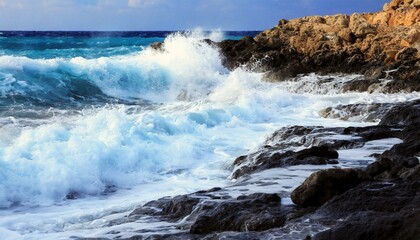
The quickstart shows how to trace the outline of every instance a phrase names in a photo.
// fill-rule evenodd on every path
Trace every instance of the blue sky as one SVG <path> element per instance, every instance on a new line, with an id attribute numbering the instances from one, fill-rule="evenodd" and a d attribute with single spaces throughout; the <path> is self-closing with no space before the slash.
<path id="1" fill-rule="evenodd" d="M 118 30 L 122 31 L 133 30 L 178 30 L 191 29 L 198 27 L 209 30 L 215 29 L 228 30 L 262 30 L 275 26 L 278 20 L 282 18 L 288 19 L 310 15 L 325 15 L 329 14 L 379 11 L 387 0 L 0 0 L 0 30 Z"/>

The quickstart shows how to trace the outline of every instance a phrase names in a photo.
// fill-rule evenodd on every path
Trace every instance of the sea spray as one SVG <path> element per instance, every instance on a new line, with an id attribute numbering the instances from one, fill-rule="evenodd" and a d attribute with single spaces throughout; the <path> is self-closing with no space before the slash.
<path id="1" fill-rule="evenodd" d="M 227 169 L 234 158 L 252 148 L 266 134 L 278 127 L 293 124 L 316 125 L 343 125 L 341 121 L 320 119 L 318 112 L 320 108 L 339 104 L 362 102 L 385 102 L 396 98 L 390 95 L 358 93 L 344 94 L 332 92 L 326 95 L 298 94 L 281 84 L 261 82 L 262 74 L 250 72 L 241 68 L 231 71 L 223 67 L 218 49 L 202 40 L 211 36 L 193 31 L 187 34 L 174 34 L 166 38 L 160 50 L 148 48 L 125 55 L 90 59 L 82 57 L 39 59 L 17 56 L 0 56 L 0 68 L 4 77 L 1 101 L 5 104 L 23 106 L 23 112 L 41 108 L 53 112 L 52 116 L 45 115 L 43 119 L 33 119 L 27 124 L 18 122 L 19 116 L 6 115 L 2 120 L 5 124 L 0 129 L 1 136 L 0 161 L 0 207 L 46 205 L 66 202 L 68 198 L 87 198 L 106 194 L 109 189 L 128 189 L 150 183 L 167 182 L 168 178 L 181 174 L 211 182 L 218 178 L 220 183 L 226 181 L 229 174 Z M 399 94 L 399 100 L 417 98 L 418 94 Z M 331 81 L 341 82 L 347 80 L 348 76 L 331 76 Z M 89 106 L 88 98 L 96 98 L 102 105 Z M 66 106 L 70 108 L 61 112 L 53 109 Z M 188 188 L 199 190 L 200 186 L 192 186 Z M 108 105 L 110 97 L 116 101 Z M 307 76 L 311 81 L 318 76 Z M 139 106 L 138 99 L 145 99 Z M 50 106 L 50 102 L 60 104 Z"/>

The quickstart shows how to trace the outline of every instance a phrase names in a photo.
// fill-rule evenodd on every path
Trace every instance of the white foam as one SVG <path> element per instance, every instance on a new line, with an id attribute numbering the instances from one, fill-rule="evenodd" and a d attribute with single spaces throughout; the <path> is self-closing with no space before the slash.
<path id="1" fill-rule="evenodd" d="M 50 237 L 56 239 L 83 235 L 88 236 L 103 235 L 107 229 L 100 221 L 115 212 L 122 213 L 141 203 L 165 195 L 172 195 L 224 185 L 229 174 L 227 167 L 238 156 L 257 146 L 267 134 L 282 126 L 291 125 L 314 125 L 333 126 L 366 125 L 362 123 L 350 123 L 332 119 L 321 119 L 317 112 L 324 107 L 361 102 L 402 101 L 419 97 L 419 93 L 389 95 L 360 93 L 300 94 L 288 91 L 283 85 L 261 82 L 261 74 L 251 73 L 241 69 L 230 72 L 222 66 L 218 51 L 196 37 L 181 35 L 174 35 L 165 40 L 163 51 L 148 49 L 133 55 L 89 60 L 81 58 L 45 60 L 33 60 L 20 57 L 0 57 L 0 67 L 23 68 L 31 67 L 48 72 L 60 68 L 77 76 L 90 75 L 86 77 L 110 95 L 120 97 L 140 97 L 163 103 L 151 109 L 145 109 L 118 105 L 84 111 L 75 116 L 60 115 L 51 122 L 37 126 L 27 126 L 16 131 L 7 131 L 7 139 L 0 141 L 0 207 L 9 207 L 16 203 L 22 206 L 1 211 L 0 231 L 10 236 L 20 235 L 24 238 L 41 239 Z M 72 191 L 81 195 L 81 199 L 74 201 L 65 200 L 66 194 Z M 114 186 L 118 191 L 111 196 L 101 195 L 107 186 Z"/>

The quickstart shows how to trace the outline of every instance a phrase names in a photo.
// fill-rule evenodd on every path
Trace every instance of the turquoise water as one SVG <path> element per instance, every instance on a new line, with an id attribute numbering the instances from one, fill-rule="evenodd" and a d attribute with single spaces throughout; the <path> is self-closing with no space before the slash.
<path id="1" fill-rule="evenodd" d="M 165 75 L 165 70 L 155 71 L 156 79 L 149 75 L 150 65 L 142 69 L 135 65 L 140 62 L 134 61 L 121 63 L 133 56 L 137 55 L 153 42 L 161 42 L 175 32 L 0 32 L 0 116 L 11 116 L 10 109 L 30 108 L 35 109 L 52 107 L 61 109 L 76 108 L 81 108 L 92 105 L 96 106 L 111 103 L 145 102 L 140 93 L 148 92 L 150 87 L 152 91 L 163 90 L 168 82 Z M 238 39 L 244 36 L 257 34 L 257 32 L 218 32 L 219 39 Z M 108 82 L 115 91 L 123 92 L 130 87 L 141 88 L 139 94 L 126 96 L 122 93 L 117 95 L 108 87 Z M 204 33 L 203 36 L 211 37 L 212 32 Z M 181 34 L 190 34 L 188 31 Z"/>

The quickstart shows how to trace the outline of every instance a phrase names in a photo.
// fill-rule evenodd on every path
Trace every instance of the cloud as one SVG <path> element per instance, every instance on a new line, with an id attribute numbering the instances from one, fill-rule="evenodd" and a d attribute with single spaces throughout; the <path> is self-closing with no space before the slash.
<path id="1" fill-rule="evenodd" d="M 6 0 L 0 0 L 0 7 L 3 7 L 7 5 Z"/>
<path id="2" fill-rule="evenodd" d="M 156 4 L 159 1 L 157 0 L 128 0 L 128 7 L 134 8 L 143 7 L 144 7 Z"/>

